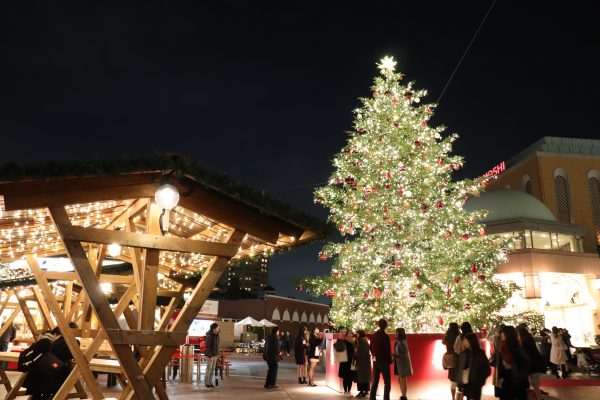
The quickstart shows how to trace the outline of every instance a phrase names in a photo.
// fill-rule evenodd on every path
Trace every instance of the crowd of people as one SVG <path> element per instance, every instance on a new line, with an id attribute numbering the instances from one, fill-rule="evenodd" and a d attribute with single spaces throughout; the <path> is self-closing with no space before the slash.
<path id="1" fill-rule="evenodd" d="M 540 400 L 542 395 L 549 394 L 540 389 L 540 376 L 550 370 L 558 378 L 566 379 L 569 375 L 568 368 L 572 347 L 567 330 L 554 327 L 550 330 L 542 329 L 537 341 L 524 323 L 516 327 L 508 325 L 501 325 L 487 335 L 487 339 L 491 345 L 491 356 L 489 360 L 480 346 L 480 342 L 468 322 L 464 322 L 459 328 L 457 323 L 450 323 L 443 342 L 446 347 L 444 362 L 451 383 L 450 390 L 453 399 L 465 397 L 469 400 L 477 400 L 481 398 L 481 390 L 491 372 L 490 366 L 494 368 L 493 380 L 495 396 L 502 400 L 524 400 L 532 398 Z M 560 367 L 561 375 L 557 374 Z"/>
<path id="2" fill-rule="evenodd" d="M 540 389 L 540 376 L 550 370 L 556 377 L 566 379 L 569 375 L 569 365 L 572 359 L 570 337 L 567 330 L 554 327 L 550 330 L 544 329 L 534 337 L 525 324 L 517 326 L 501 325 L 487 334 L 491 355 L 490 359 L 481 345 L 481 335 L 475 334 L 469 322 L 460 324 L 450 323 L 443 339 L 446 350 L 441 363 L 447 371 L 450 384 L 450 398 L 454 400 L 479 400 L 487 378 L 493 373 L 492 379 L 496 396 L 501 400 L 522 400 L 534 398 L 538 400 L 546 393 Z M 407 378 L 414 375 L 405 330 L 401 327 L 395 328 L 395 341 L 392 345 L 386 332 L 388 324 L 384 318 L 378 322 L 379 329 L 370 335 L 369 341 L 365 331 L 339 330 L 343 336 L 336 341 L 332 350 L 339 365 L 338 373 L 344 395 L 351 396 L 354 383 L 358 392 L 354 397 L 375 400 L 381 378 L 383 382 L 383 400 L 389 400 L 391 388 L 391 364 L 398 383 L 401 395 L 400 400 L 407 400 L 408 387 Z M 263 356 L 267 362 L 269 369 L 264 387 L 268 389 L 276 388 L 278 362 L 293 351 L 297 369 L 298 384 L 315 385 L 315 369 L 323 353 L 324 337 L 316 326 L 310 330 L 303 326 L 293 340 L 288 332 L 280 333 L 279 328 L 275 328 L 267 339 Z"/>

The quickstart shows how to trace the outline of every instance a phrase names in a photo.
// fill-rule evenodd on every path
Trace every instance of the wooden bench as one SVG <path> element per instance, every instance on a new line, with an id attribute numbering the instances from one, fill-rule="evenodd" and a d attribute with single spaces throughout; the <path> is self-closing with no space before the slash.
<path id="1" fill-rule="evenodd" d="M 0 363 L 0 384 L 4 385 L 8 393 L 4 400 L 11 400 L 19 396 L 25 396 L 25 391 L 20 389 L 28 373 L 22 373 L 20 377 L 13 387 Z M 116 374 L 118 378 L 122 374 L 122 370 L 118 361 L 119 360 L 101 359 L 94 358 L 89 362 L 90 368 L 93 372 L 110 373 Z M 20 353 L 16 352 L 0 352 L 0 361 L 14 362 L 18 362 L 18 360 Z M 77 393 L 70 393 L 68 398 L 86 398 L 87 395 L 78 380 L 76 387 Z M 123 386 L 124 384 L 120 379 L 119 382 Z"/>

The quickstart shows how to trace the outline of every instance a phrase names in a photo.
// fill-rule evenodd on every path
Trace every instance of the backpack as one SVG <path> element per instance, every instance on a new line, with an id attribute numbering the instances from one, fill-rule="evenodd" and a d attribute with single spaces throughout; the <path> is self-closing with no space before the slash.
<path id="1" fill-rule="evenodd" d="M 28 372 L 32 365 L 39 361 L 44 354 L 48 353 L 51 348 L 53 340 L 48 337 L 44 337 L 37 342 L 33 344 L 22 352 L 20 354 L 18 360 L 18 365 L 17 370 L 21 372 Z"/>
<path id="2" fill-rule="evenodd" d="M 336 352 L 345 352 L 346 350 L 346 341 L 342 339 L 338 340 L 337 340 L 334 345 L 334 348 Z"/>

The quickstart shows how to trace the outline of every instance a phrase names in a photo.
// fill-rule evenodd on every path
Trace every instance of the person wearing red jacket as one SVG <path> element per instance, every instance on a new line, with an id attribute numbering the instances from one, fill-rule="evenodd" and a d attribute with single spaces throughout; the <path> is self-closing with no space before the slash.
<path id="1" fill-rule="evenodd" d="M 384 395 L 383 400 L 390 400 L 391 383 L 390 366 L 392 362 L 392 356 L 390 340 L 385 331 L 388 325 L 387 321 L 381 318 L 378 322 L 379 329 L 372 335 L 370 343 L 370 348 L 373 359 L 373 381 L 370 393 L 370 400 L 375 400 L 377 392 L 380 375 L 383 375 L 384 385 Z"/>

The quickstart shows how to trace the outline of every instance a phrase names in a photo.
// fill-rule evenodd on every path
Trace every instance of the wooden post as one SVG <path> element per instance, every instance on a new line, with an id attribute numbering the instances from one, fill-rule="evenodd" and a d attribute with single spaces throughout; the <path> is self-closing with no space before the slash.
<path id="1" fill-rule="evenodd" d="M 22 312 L 25 318 L 26 322 L 30 329 L 33 335 L 34 341 L 37 341 L 39 334 L 35 321 L 30 311 L 26 301 L 18 294 L 20 293 L 15 293 Z"/>

